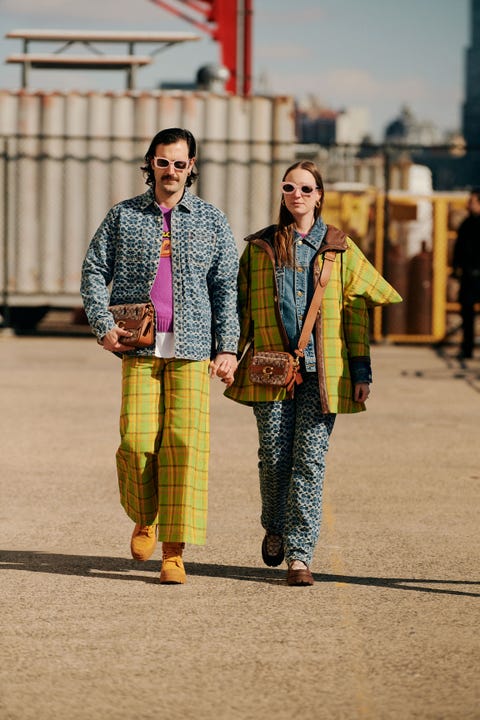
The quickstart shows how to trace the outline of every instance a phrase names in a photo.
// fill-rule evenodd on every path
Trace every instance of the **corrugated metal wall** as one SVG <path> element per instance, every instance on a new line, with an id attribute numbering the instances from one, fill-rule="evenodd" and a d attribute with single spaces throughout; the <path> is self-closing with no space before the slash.
<path id="1" fill-rule="evenodd" d="M 251 97 L 245 98 L 196 93 L 56 93 L 0 91 L 0 210 L 2 214 L 0 257 L 0 283 L 4 303 L 24 305 L 42 303 L 59 306 L 79 304 L 80 268 L 88 242 L 111 205 L 146 189 L 140 167 L 151 138 L 159 129 L 176 126 L 185 127 L 192 131 L 199 143 L 198 164 L 200 177 L 193 190 L 227 214 L 240 249 L 244 236 L 274 219 L 280 195 L 277 188 L 284 170 L 295 158 L 295 144 L 293 102 L 290 98 Z"/>

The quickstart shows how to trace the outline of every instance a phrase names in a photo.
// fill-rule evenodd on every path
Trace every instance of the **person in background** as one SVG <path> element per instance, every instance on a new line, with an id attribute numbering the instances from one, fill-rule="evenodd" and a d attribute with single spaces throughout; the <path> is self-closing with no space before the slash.
<path id="1" fill-rule="evenodd" d="M 239 305 L 241 317 L 240 362 L 233 384 L 225 390 L 225 395 L 235 401 L 251 405 L 257 422 L 259 445 L 258 453 L 261 500 L 261 523 L 265 531 L 261 549 L 265 564 L 274 567 L 286 561 L 288 586 L 311 586 L 314 581 L 310 568 L 320 529 L 326 454 L 337 413 L 352 413 L 362 411 L 370 394 L 371 372 L 369 337 L 368 308 L 402 301 L 401 297 L 367 260 L 354 242 L 338 229 L 326 225 L 321 216 L 324 192 L 321 174 L 313 161 L 299 161 L 289 167 L 283 176 L 278 222 L 249 236 L 240 261 L 239 282 Z M 326 251 L 334 251 L 335 259 L 320 310 L 301 365 L 303 382 L 295 387 L 293 398 L 289 398 L 284 388 L 253 384 L 248 378 L 248 367 L 253 351 L 294 351 L 297 346 L 303 321 L 324 264 Z"/>
<path id="2" fill-rule="evenodd" d="M 158 539 L 163 542 L 160 583 L 178 584 L 185 582 L 186 576 L 182 555 L 186 543 L 203 544 L 206 538 L 207 495 L 209 451 L 209 375 L 217 375 L 228 385 L 233 379 L 239 333 L 237 301 L 238 254 L 232 232 L 224 215 L 220 210 L 191 193 L 188 189 L 196 178 L 196 143 L 191 131 L 170 127 L 154 135 L 146 154 L 143 170 L 148 188 L 145 193 L 119 203 L 109 211 L 90 243 L 82 267 L 81 291 L 88 321 L 103 348 L 122 357 L 122 394 L 120 424 L 121 439 L 116 458 L 121 503 L 135 525 L 131 539 L 131 553 L 136 560 L 145 561 L 153 554 Z M 129 332 L 115 325 L 109 305 L 150 301 L 154 304 L 156 319 L 155 341 L 149 348 L 133 349 L 122 342 Z"/>
<path id="3" fill-rule="evenodd" d="M 460 282 L 458 299 L 461 306 L 462 328 L 463 335 L 459 359 L 472 358 L 474 349 L 475 339 L 474 325 L 475 321 L 475 304 L 480 302 L 480 188 L 471 191 L 467 204 L 469 215 L 460 225 L 454 247 L 453 258 L 453 274 Z"/>

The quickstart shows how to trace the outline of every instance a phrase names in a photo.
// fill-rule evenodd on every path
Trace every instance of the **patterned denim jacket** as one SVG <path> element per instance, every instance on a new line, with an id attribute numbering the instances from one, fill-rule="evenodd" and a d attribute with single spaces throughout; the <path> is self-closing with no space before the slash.
<path id="1" fill-rule="evenodd" d="M 294 267 L 276 267 L 276 273 L 282 319 L 290 342 L 290 348 L 292 352 L 297 346 L 306 312 L 313 295 L 313 266 L 319 249 L 327 230 L 325 223 L 319 218 L 307 236 L 303 237 L 296 232 L 294 238 L 293 250 L 294 254 Z M 313 336 L 312 334 L 305 350 L 305 368 L 307 372 L 316 372 L 316 362 Z"/>
<path id="2" fill-rule="evenodd" d="M 237 291 L 238 253 L 232 233 L 225 216 L 219 209 L 185 190 L 183 198 L 173 209 L 171 217 L 171 242 L 174 313 L 175 357 L 194 360 L 206 359 L 214 352 L 236 352 L 239 334 L 239 324 L 237 312 Z M 143 194 L 121 202 L 110 210 L 91 241 L 82 268 L 81 292 L 88 320 L 95 335 L 100 339 L 114 326 L 113 316 L 108 310 L 108 304 L 148 302 L 158 267 L 162 237 L 163 220 L 161 212 L 154 202 L 154 192 L 150 189 Z M 153 355 L 154 345 L 148 348 L 131 350 L 128 354 Z"/>

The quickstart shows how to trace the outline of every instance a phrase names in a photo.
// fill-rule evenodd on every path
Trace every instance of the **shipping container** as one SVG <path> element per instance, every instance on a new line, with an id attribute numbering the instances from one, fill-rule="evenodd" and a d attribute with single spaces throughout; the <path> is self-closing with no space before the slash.
<path id="1" fill-rule="evenodd" d="M 199 179 L 192 190 L 227 214 L 240 251 L 245 237 L 254 229 L 271 223 L 279 201 L 278 186 L 284 169 L 295 159 L 295 135 L 293 99 L 285 97 L 242 97 L 207 93 L 174 91 L 107 93 L 0 91 L 0 208 L 2 215 L 0 251 L 0 270 L 1 306 L 8 311 L 10 323 L 18 329 L 34 327 L 50 307 L 73 308 L 82 305 L 79 293 L 81 264 L 90 239 L 110 207 L 123 199 L 143 192 L 147 188 L 140 167 L 152 137 L 165 127 L 184 127 L 192 131 L 198 143 Z"/>

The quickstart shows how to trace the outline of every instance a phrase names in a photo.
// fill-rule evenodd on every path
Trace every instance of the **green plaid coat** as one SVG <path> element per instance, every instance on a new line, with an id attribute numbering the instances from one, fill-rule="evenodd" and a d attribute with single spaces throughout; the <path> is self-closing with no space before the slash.
<path id="1" fill-rule="evenodd" d="M 315 260 L 314 281 L 318 281 L 326 251 L 333 249 L 337 254 L 314 329 L 317 370 L 323 413 L 350 413 L 364 410 L 366 405 L 354 401 L 349 365 L 357 360 L 364 361 L 370 357 L 368 308 L 380 305 L 401 302 L 402 298 L 378 272 L 349 237 L 330 225 Z M 289 349 L 288 339 L 281 319 L 275 275 L 275 260 L 271 242 L 274 225 L 246 238 L 248 244 L 241 257 L 238 281 L 238 295 L 241 329 L 239 352 L 242 357 L 232 386 L 225 391 L 225 395 L 235 401 L 249 405 L 253 403 L 286 399 L 286 389 L 251 384 L 248 377 L 248 367 L 255 347 L 256 351 Z"/>

